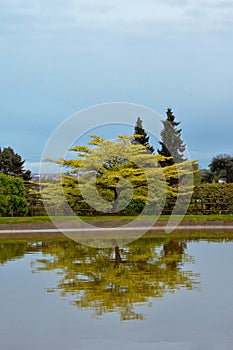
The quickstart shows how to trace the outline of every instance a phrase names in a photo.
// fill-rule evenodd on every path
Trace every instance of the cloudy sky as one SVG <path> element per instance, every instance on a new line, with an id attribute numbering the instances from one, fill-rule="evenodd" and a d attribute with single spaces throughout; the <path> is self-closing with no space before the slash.
<path id="1" fill-rule="evenodd" d="M 233 0 L 227 0 L 51 0 L 0 0 L 0 113 L 1 117 L 0 138 L 0 147 L 12 146 L 25 160 L 32 170 L 36 171 L 36 166 L 49 136 L 60 123 L 72 114 L 82 109 L 96 104 L 117 101 L 131 102 L 150 107 L 164 115 L 167 107 L 171 107 L 181 124 L 183 131 L 182 135 L 193 159 L 199 159 L 200 166 L 207 166 L 212 157 L 219 153 L 232 153 L 233 110 Z"/>

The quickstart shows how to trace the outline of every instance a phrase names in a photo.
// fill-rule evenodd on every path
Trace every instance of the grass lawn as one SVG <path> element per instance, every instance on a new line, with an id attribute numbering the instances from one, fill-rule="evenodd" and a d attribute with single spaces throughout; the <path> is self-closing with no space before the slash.
<path id="1" fill-rule="evenodd" d="M 137 216 L 95 216 L 91 217 L 89 216 L 75 217 L 70 217 L 59 216 L 51 218 L 57 221 L 62 221 L 79 220 L 81 219 L 85 221 L 97 221 L 118 220 L 132 220 L 137 218 Z M 38 223 L 49 222 L 52 220 L 47 216 L 37 216 L 33 217 L 0 217 L 0 224 L 13 224 Z M 201 221 L 207 221 L 209 222 L 214 221 L 233 222 L 233 215 L 215 214 L 217 215 L 188 215 L 184 216 L 183 221 L 192 221 L 196 222 Z M 169 220 L 170 216 L 163 215 L 158 219 L 161 221 Z M 151 216 L 147 216 L 145 219 L 151 220 L 155 217 Z M 176 218 L 180 218 L 177 215 Z"/>

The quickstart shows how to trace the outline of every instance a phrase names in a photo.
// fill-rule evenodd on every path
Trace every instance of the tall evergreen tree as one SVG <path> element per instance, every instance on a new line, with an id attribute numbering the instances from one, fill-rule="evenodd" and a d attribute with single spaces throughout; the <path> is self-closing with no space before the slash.
<path id="1" fill-rule="evenodd" d="M 180 123 L 175 121 L 175 117 L 172 111 L 169 107 L 166 112 L 167 118 L 162 121 L 164 127 L 161 134 L 162 141 L 158 142 L 161 146 L 161 149 L 158 149 L 158 153 L 163 156 L 170 158 L 160 162 L 161 166 L 163 167 L 172 165 L 176 163 L 183 163 L 186 159 L 183 154 L 185 150 L 185 145 L 181 137 L 181 133 L 182 129 L 177 129 Z"/>
<path id="2" fill-rule="evenodd" d="M 138 143 L 146 147 L 148 151 L 148 152 L 152 153 L 154 152 L 154 148 L 149 143 L 149 137 L 146 132 L 142 125 L 142 120 L 138 116 L 136 123 L 134 131 L 134 137 L 133 141 L 134 143 Z"/>
<path id="3" fill-rule="evenodd" d="M 0 173 L 17 177 L 21 177 L 24 181 L 30 180 L 31 176 L 31 172 L 29 170 L 25 170 L 23 169 L 25 161 L 23 160 L 22 159 L 20 155 L 14 152 L 14 150 L 10 147 L 6 147 L 8 148 L 3 148 L 3 151 L 0 147 Z"/>

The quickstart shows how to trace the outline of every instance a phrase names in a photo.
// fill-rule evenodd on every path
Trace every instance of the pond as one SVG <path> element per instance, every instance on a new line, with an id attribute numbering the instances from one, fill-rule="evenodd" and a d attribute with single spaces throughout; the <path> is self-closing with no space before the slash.
<path id="1" fill-rule="evenodd" d="M 233 339 L 233 280 L 232 276 L 233 258 L 233 239 L 196 239 L 178 238 L 169 235 L 166 237 L 142 238 L 127 246 L 118 248 L 98 249 L 78 244 L 68 239 L 46 240 L 0 241 L 0 349 L 5 350 L 35 350 L 54 349 L 58 350 L 99 349 L 188 350 L 223 350 L 232 349 Z"/>

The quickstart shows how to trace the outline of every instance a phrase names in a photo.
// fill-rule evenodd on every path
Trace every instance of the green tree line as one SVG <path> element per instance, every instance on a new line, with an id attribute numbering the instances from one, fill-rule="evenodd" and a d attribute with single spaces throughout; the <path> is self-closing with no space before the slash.
<path id="1" fill-rule="evenodd" d="M 94 134 L 86 146 L 75 146 L 71 150 L 75 155 L 72 159 L 59 161 L 68 169 L 67 174 L 63 174 L 63 190 L 72 209 L 79 215 L 89 215 L 110 214 L 134 215 L 142 212 L 146 202 L 150 202 L 146 213 L 151 214 L 162 211 L 163 214 L 171 214 L 176 201 L 179 183 L 179 175 L 184 176 L 187 171 L 187 165 L 191 165 L 195 176 L 195 185 L 191 202 L 188 210 L 188 214 L 201 214 L 232 213 L 233 191 L 232 185 L 233 179 L 233 157 L 226 154 L 220 154 L 213 158 L 209 165 L 209 169 L 198 169 L 197 162 L 187 160 L 185 156 L 185 145 L 181 136 L 180 122 L 177 122 L 172 110 L 168 108 L 166 114 L 166 119 L 162 121 L 163 127 L 161 135 L 160 147 L 155 154 L 155 148 L 151 145 L 149 136 L 143 127 L 143 121 L 139 116 L 136 122 L 133 136 L 119 135 L 116 141 L 110 141 Z M 39 183 L 31 181 L 31 172 L 24 169 L 24 161 L 11 147 L 0 149 L 0 216 L 46 215 L 43 201 L 51 207 L 50 214 L 61 215 L 64 204 L 64 198 L 57 189 L 57 179 Z M 183 195 L 184 197 L 192 189 L 187 187 Z M 88 205 L 90 201 L 95 204 L 95 198 L 97 206 Z M 80 171 L 84 174 L 80 177 L 76 176 Z M 41 199 L 40 189 L 44 195 Z M 111 153 L 111 157 L 106 156 Z M 148 196 L 150 186 L 150 196 Z"/>

